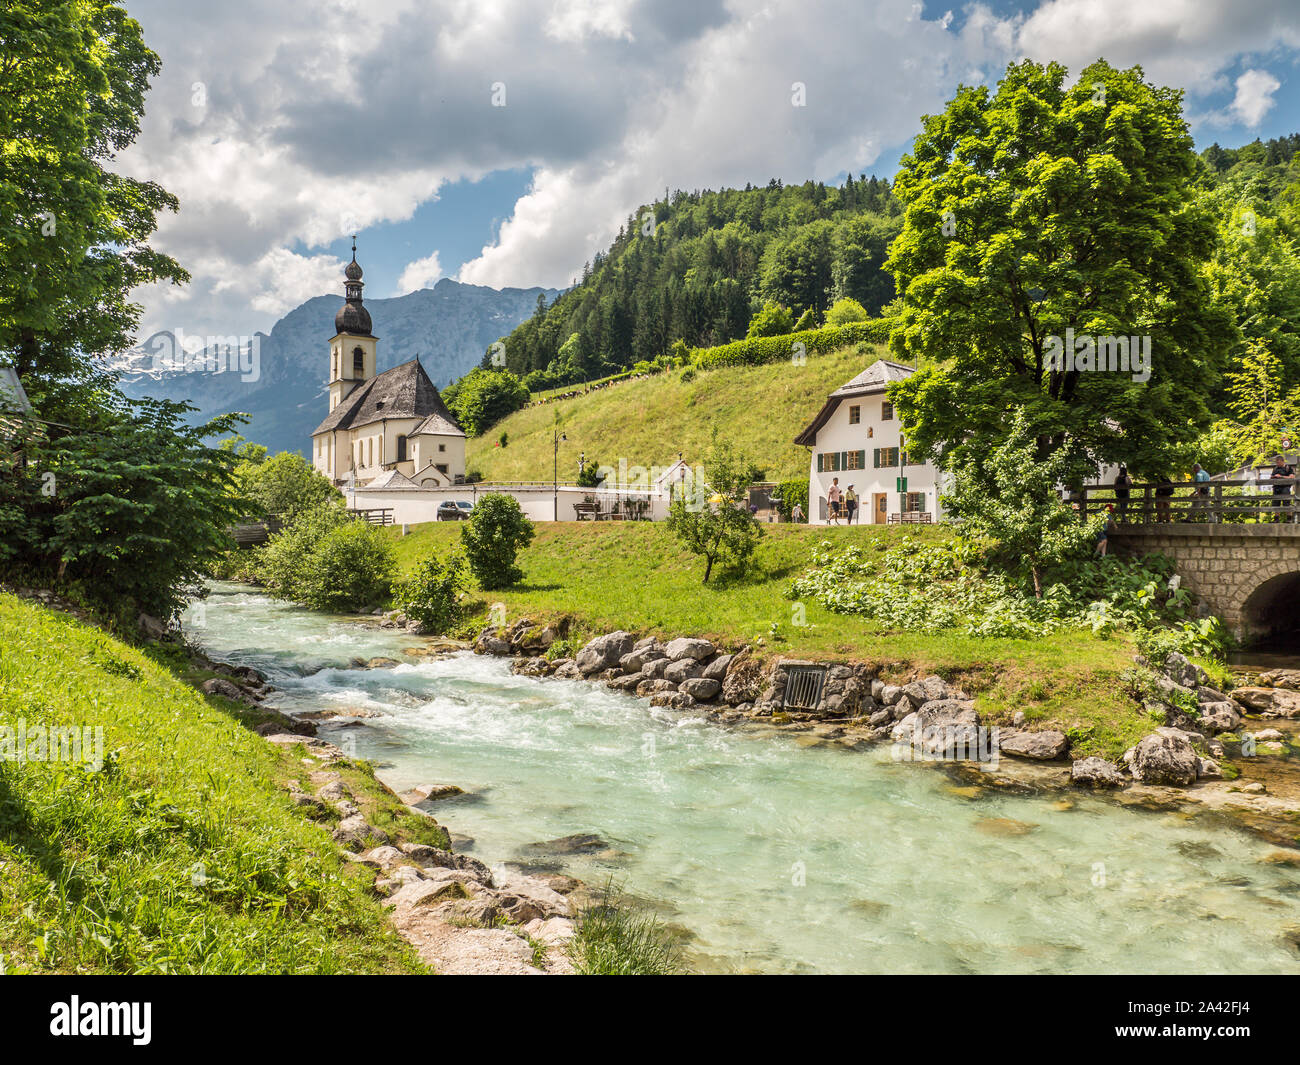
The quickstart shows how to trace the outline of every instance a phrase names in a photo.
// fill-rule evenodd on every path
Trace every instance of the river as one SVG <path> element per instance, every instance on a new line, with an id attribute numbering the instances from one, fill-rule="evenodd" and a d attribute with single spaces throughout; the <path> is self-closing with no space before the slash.
<path id="1" fill-rule="evenodd" d="M 321 728 L 321 735 L 378 764 L 381 778 L 398 791 L 422 782 L 455 783 L 468 795 L 436 804 L 435 814 L 452 832 L 474 839 L 471 853 L 492 864 L 521 857 L 527 844 L 580 833 L 597 833 L 609 846 L 595 855 L 565 857 L 563 870 L 591 884 L 613 880 L 690 934 L 686 957 L 702 972 L 1063 973 L 1300 972 L 1300 956 L 1282 933 L 1300 926 L 1300 869 L 1264 860 L 1276 848 L 1218 819 L 1124 808 L 1099 797 L 1074 793 L 1068 810 L 1050 798 L 985 792 L 971 798 L 932 766 L 893 763 L 886 747 L 865 752 L 801 745 L 797 736 L 730 729 L 589 683 L 512 676 L 508 661 L 462 653 L 430 660 L 403 655 L 417 637 L 278 603 L 245 586 L 218 583 L 200 613 L 189 615 L 187 629 L 214 658 L 262 669 L 279 689 L 273 704 L 288 712 L 351 706 L 380 712 L 359 728 Z M 397 667 L 365 670 L 346 668 L 352 656 L 400 658 Z"/>

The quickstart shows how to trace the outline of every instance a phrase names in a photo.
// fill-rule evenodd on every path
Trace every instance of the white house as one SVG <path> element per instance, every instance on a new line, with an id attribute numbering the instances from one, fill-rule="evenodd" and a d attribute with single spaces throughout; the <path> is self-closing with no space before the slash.
<path id="1" fill-rule="evenodd" d="M 794 439 L 796 444 L 810 447 L 809 524 L 827 524 L 830 519 L 829 495 L 836 482 L 842 494 L 852 486 L 859 503 L 856 520 L 862 523 L 936 522 L 942 519 L 940 474 L 932 463 L 916 463 L 909 458 L 899 422 L 885 392 L 888 384 L 904 379 L 915 371 L 912 367 L 880 359 L 831 394 L 812 422 Z"/>
<path id="2" fill-rule="evenodd" d="M 376 375 L 377 343 L 370 316 L 362 301 L 362 269 L 356 261 L 354 240 L 352 261 L 345 270 L 345 303 L 335 316 L 336 335 L 331 339 L 328 386 L 329 414 L 312 434 L 312 458 L 315 468 L 337 485 L 390 484 L 397 475 L 402 486 L 435 488 L 452 486 L 464 480 L 466 438 L 417 358 Z"/>

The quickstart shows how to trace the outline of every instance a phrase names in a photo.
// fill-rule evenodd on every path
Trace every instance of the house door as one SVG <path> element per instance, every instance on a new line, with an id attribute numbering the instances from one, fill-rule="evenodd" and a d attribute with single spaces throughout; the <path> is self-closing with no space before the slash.
<path id="1" fill-rule="evenodd" d="M 874 493 L 873 498 L 873 523 L 880 524 L 886 524 L 888 516 L 887 513 L 887 493 Z"/>

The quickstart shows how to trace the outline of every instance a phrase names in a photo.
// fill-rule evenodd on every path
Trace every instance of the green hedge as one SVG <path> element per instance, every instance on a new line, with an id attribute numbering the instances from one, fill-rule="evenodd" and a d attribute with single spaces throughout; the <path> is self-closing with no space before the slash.
<path id="1" fill-rule="evenodd" d="M 748 365 L 759 365 L 788 360 L 792 357 L 794 344 L 802 343 L 807 355 L 823 354 L 859 342 L 886 343 L 893 323 L 888 319 L 875 319 L 870 321 L 792 333 L 780 336 L 745 339 L 709 349 L 695 349 L 692 353 L 692 364 L 702 369 Z"/>

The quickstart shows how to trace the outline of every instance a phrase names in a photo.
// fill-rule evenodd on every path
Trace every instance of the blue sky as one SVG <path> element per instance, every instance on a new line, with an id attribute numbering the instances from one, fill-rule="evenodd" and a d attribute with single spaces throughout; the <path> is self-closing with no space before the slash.
<path id="1" fill-rule="evenodd" d="M 141 290 L 144 336 L 161 327 L 222 335 L 264 329 L 307 297 L 337 290 L 355 230 L 370 296 L 389 296 L 431 285 L 441 276 L 494 286 L 567 285 L 635 207 L 671 188 L 699 188 L 767 181 L 840 180 L 846 169 L 891 177 L 925 113 L 939 111 L 960 82 L 993 81 L 1014 58 L 1058 59 L 1074 72 L 1099 55 L 1123 67 L 1139 62 L 1152 82 L 1180 86 L 1197 146 L 1238 144 L 1300 130 L 1300 15 L 1293 0 L 1052 0 L 951 5 L 901 0 L 480 0 L 235 0 L 200 6 L 161 0 L 125 0 L 164 64 L 149 96 L 140 141 L 119 158 L 124 171 L 158 181 L 180 197 L 182 210 L 161 225 L 156 244 L 189 267 L 194 279 L 184 290 Z"/>

